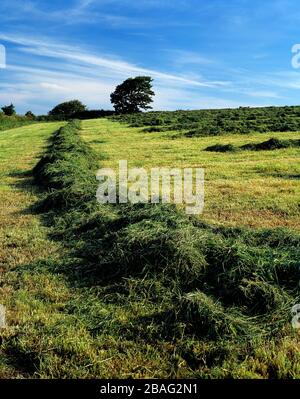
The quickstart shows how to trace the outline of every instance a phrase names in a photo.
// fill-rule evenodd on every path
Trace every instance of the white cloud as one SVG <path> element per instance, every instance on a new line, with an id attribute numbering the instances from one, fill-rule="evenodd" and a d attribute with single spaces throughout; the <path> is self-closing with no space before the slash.
<path id="1" fill-rule="evenodd" d="M 9 84 L 0 82 L 0 87 L 4 93 L 5 102 L 11 101 L 23 108 L 33 108 L 33 112 L 46 112 L 55 104 L 62 101 L 78 98 L 92 108 L 111 108 L 110 99 L 110 94 L 119 82 L 130 76 L 143 75 L 151 75 L 154 79 L 154 87 L 156 94 L 154 103 L 155 109 L 172 109 L 237 107 L 243 105 L 263 105 L 260 101 L 283 98 L 279 94 L 269 87 L 276 86 L 275 82 L 296 87 L 300 82 L 299 75 L 293 75 L 293 80 L 270 74 L 269 79 L 252 77 L 249 71 L 233 71 L 227 70 L 227 74 L 234 76 L 234 80 L 221 81 L 205 79 L 202 74 L 191 72 L 183 74 L 170 73 L 151 69 L 131 63 L 114 56 L 94 53 L 65 43 L 57 43 L 48 39 L 37 39 L 24 36 L 0 34 L 0 39 L 14 44 L 18 51 L 14 58 L 17 62 L 10 64 L 8 59 L 8 66 L 6 73 L 10 74 Z M 189 53 L 189 60 L 184 52 L 180 54 L 190 63 L 200 65 L 210 61 L 197 54 Z M 246 103 L 245 96 L 253 99 Z M 208 64 L 209 70 L 212 64 Z M 245 99 L 239 101 L 239 97 Z"/>
<path id="2" fill-rule="evenodd" d="M 225 86 L 227 82 L 206 81 L 203 77 L 193 75 L 183 76 L 158 71 L 138 66 L 116 58 L 91 54 L 83 51 L 79 48 L 60 43 L 55 43 L 48 40 L 38 40 L 30 38 L 0 34 L 0 39 L 12 42 L 20 46 L 19 50 L 25 54 L 38 56 L 43 59 L 45 57 L 53 59 L 43 68 L 34 66 L 8 65 L 8 71 L 14 72 L 16 80 L 15 91 L 21 86 L 37 96 L 46 95 L 49 101 L 53 103 L 74 98 L 78 98 L 85 102 L 91 107 L 102 107 L 111 108 L 110 100 L 110 94 L 121 80 L 130 76 L 141 75 L 149 75 L 154 78 L 155 90 L 157 94 L 154 105 L 158 108 L 164 108 L 169 107 L 174 108 L 190 106 L 190 105 L 179 104 L 180 98 L 189 100 L 188 89 L 215 88 Z M 176 94 L 178 100 L 172 99 L 167 100 L 167 93 L 172 95 Z M 32 93 L 28 98 L 32 98 Z"/>
<path id="3" fill-rule="evenodd" d="M 171 57 L 171 61 L 175 64 L 181 67 L 189 65 L 196 65 L 200 66 L 202 65 L 206 65 L 206 66 L 214 63 L 215 61 L 196 52 L 181 50 L 176 49 L 172 50 L 167 50 L 167 53 L 169 53 Z"/>
<path id="4" fill-rule="evenodd" d="M 44 57 L 51 57 L 55 59 L 78 63 L 82 66 L 97 66 L 110 71 L 115 74 L 129 75 L 138 74 L 150 75 L 155 78 L 161 81 L 172 81 L 175 83 L 198 87 L 218 87 L 227 84 L 227 82 L 202 80 L 194 80 L 187 77 L 158 71 L 131 64 L 125 61 L 87 53 L 78 48 L 48 41 L 40 41 L 33 39 L 27 39 L 23 37 L 3 35 L 0 34 L 0 39 L 12 42 L 23 46 L 20 51 Z"/>
<path id="5" fill-rule="evenodd" d="M 38 6 L 36 2 L 17 0 L 8 0 L 10 1 L 0 3 L 0 8 L 1 18 L 5 20 L 22 21 L 27 18 L 39 21 L 51 21 L 57 23 L 62 23 L 66 25 L 83 24 L 90 24 L 102 22 L 112 26 L 119 26 L 123 25 L 128 27 L 131 25 L 137 25 L 138 21 L 132 18 L 120 15 L 111 14 L 107 12 L 102 12 L 97 9 L 90 10 L 90 8 L 93 4 L 97 4 L 97 0 L 80 0 L 75 2 L 72 6 L 63 8 L 62 4 L 59 9 L 55 10 L 49 9 L 49 3 L 46 7 Z"/>
<path id="6" fill-rule="evenodd" d="M 246 93 L 248 96 L 255 97 L 267 98 L 274 99 L 279 99 L 283 97 L 279 95 L 277 95 L 279 94 L 273 91 L 255 90 L 252 91 L 246 91 Z"/>
<path id="7" fill-rule="evenodd" d="M 259 104 L 252 102 L 252 103 L 234 100 L 226 98 L 216 97 L 212 95 L 208 95 L 204 93 L 196 92 L 192 92 L 188 90 L 184 89 L 178 89 L 162 87 L 158 91 L 154 101 L 154 108 L 157 110 L 166 109 L 170 110 L 187 109 L 205 109 L 232 108 L 236 108 L 240 106 L 256 106 Z"/>

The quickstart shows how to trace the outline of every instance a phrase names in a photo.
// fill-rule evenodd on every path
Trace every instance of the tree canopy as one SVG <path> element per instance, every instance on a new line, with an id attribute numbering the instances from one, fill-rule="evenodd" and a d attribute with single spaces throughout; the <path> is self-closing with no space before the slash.
<path id="1" fill-rule="evenodd" d="M 139 76 L 134 78 L 130 78 L 126 80 L 121 84 L 117 86 L 115 90 L 111 95 L 111 101 L 114 107 L 116 112 L 122 114 L 132 113 L 136 113 L 153 108 L 149 105 L 153 102 L 152 98 L 155 94 L 152 88 L 152 83 L 153 79 L 151 77 L 143 76 Z"/>
<path id="2" fill-rule="evenodd" d="M 6 116 L 11 116 L 16 114 L 15 107 L 13 104 L 11 104 L 7 106 L 4 106 L 1 108 L 3 112 Z"/>
<path id="3" fill-rule="evenodd" d="M 78 100 L 72 100 L 70 101 L 61 103 L 54 107 L 49 113 L 50 116 L 59 116 L 67 118 L 71 117 L 73 114 L 82 112 L 86 110 L 86 106 L 83 104 Z"/>
<path id="4" fill-rule="evenodd" d="M 28 111 L 25 113 L 25 117 L 29 119 L 35 119 L 36 117 L 33 113 L 32 111 Z"/>

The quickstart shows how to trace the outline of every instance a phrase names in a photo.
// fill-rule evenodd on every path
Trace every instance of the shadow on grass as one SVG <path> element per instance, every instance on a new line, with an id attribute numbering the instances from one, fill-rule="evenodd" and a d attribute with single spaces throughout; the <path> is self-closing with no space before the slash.
<path id="1" fill-rule="evenodd" d="M 89 144 L 103 144 L 107 142 L 107 140 L 101 139 L 96 139 L 94 140 L 88 141 Z"/>
<path id="2" fill-rule="evenodd" d="M 271 172 L 258 171 L 257 173 L 263 176 L 280 179 L 289 180 L 300 180 L 300 174 L 293 174 L 278 172 Z"/>
<path id="3" fill-rule="evenodd" d="M 18 191 L 27 192 L 34 195 L 38 197 L 43 194 L 44 190 L 39 187 L 39 186 L 34 184 L 33 179 L 32 172 L 31 170 L 25 171 L 19 170 L 15 170 L 7 175 L 17 180 L 15 182 L 8 184 L 12 187 L 18 190 Z M 20 211 L 12 212 L 12 214 L 19 214 L 24 215 L 37 214 L 36 209 L 36 204 L 33 204 L 25 208 Z"/>

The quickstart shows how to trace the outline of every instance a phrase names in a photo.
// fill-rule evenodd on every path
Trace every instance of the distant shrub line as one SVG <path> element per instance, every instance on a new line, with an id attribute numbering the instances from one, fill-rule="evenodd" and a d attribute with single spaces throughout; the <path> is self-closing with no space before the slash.
<path id="1" fill-rule="evenodd" d="M 77 120 L 94 119 L 108 117 L 115 115 L 115 112 L 111 110 L 83 110 L 85 111 L 75 112 L 67 116 L 65 115 L 55 114 L 41 115 L 36 117 L 36 120 L 41 121 L 46 121 L 44 122 L 51 121 L 68 121 Z"/>
<path id="2" fill-rule="evenodd" d="M 8 130 L 26 125 L 32 124 L 34 121 L 30 118 L 24 116 L 12 115 L 14 116 L 9 116 L 1 115 L 0 113 L 0 131 Z"/>
<path id="3" fill-rule="evenodd" d="M 163 341 L 184 340 L 182 350 L 188 353 L 188 340 L 193 339 L 216 342 L 227 340 L 228 345 L 238 345 L 239 349 L 234 352 L 246 356 L 250 339 L 261 340 L 259 344 L 284 336 L 290 323 L 290 307 L 298 301 L 300 274 L 299 262 L 300 256 L 300 236 L 296 233 L 281 229 L 256 231 L 236 228 L 214 227 L 186 215 L 171 205 L 142 204 L 138 205 L 100 205 L 95 201 L 96 185 L 95 173 L 98 166 L 97 154 L 80 138 L 79 122 L 73 121 L 52 135 L 46 152 L 33 170 L 34 180 L 46 190 L 38 206 L 39 211 L 47 212 L 53 224 L 53 236 L 62 241 L 69 247 L 73 258 L 69 272 L 76 270 L 79 279 L 86 279 L 94 285 L 100 284 L 110 286 L 111 297 L 119 298 L 121 289 L 123 301 L 129 301 L 129 285 L 135 284 L 137 295 L 147 299 L 149 306 L 149 317 L 143 321 L 134 319 L 123 328 L 122 336 L 126 339 L 145 340 L 151 345 Z M 210 347 L 206 356 L 213 356 L 216 363 L 224 361 Z M 229 351 L 224 357 L 231 356 Z"/>

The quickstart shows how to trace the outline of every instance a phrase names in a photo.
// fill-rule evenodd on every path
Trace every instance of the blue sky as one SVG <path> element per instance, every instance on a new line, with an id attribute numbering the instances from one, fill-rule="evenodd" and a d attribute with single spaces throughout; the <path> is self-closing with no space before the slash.
<path id="1" fill-rule="evenodd" d="M 298 0 L 85 0 L 46 1 L 34 0 L 0 0 L 0 43 L 6 47 L 7 69 L 0 69 L 0 104 L 14 103 L 20 113 L 30 110 L 40 114 L 48 112 L 53 106 L 62 101 L 78 98 L 91 108 L 111 108 L 109 97 L 115 86 L 128 77 L 140 75 L 151 75 L 154 79 L 155 96 L 154 109 L 187 109 L 300 104 L 300 69 L 293 69 L 291 64 L 293 44 L 300 43 L 300 11 Z"/>

